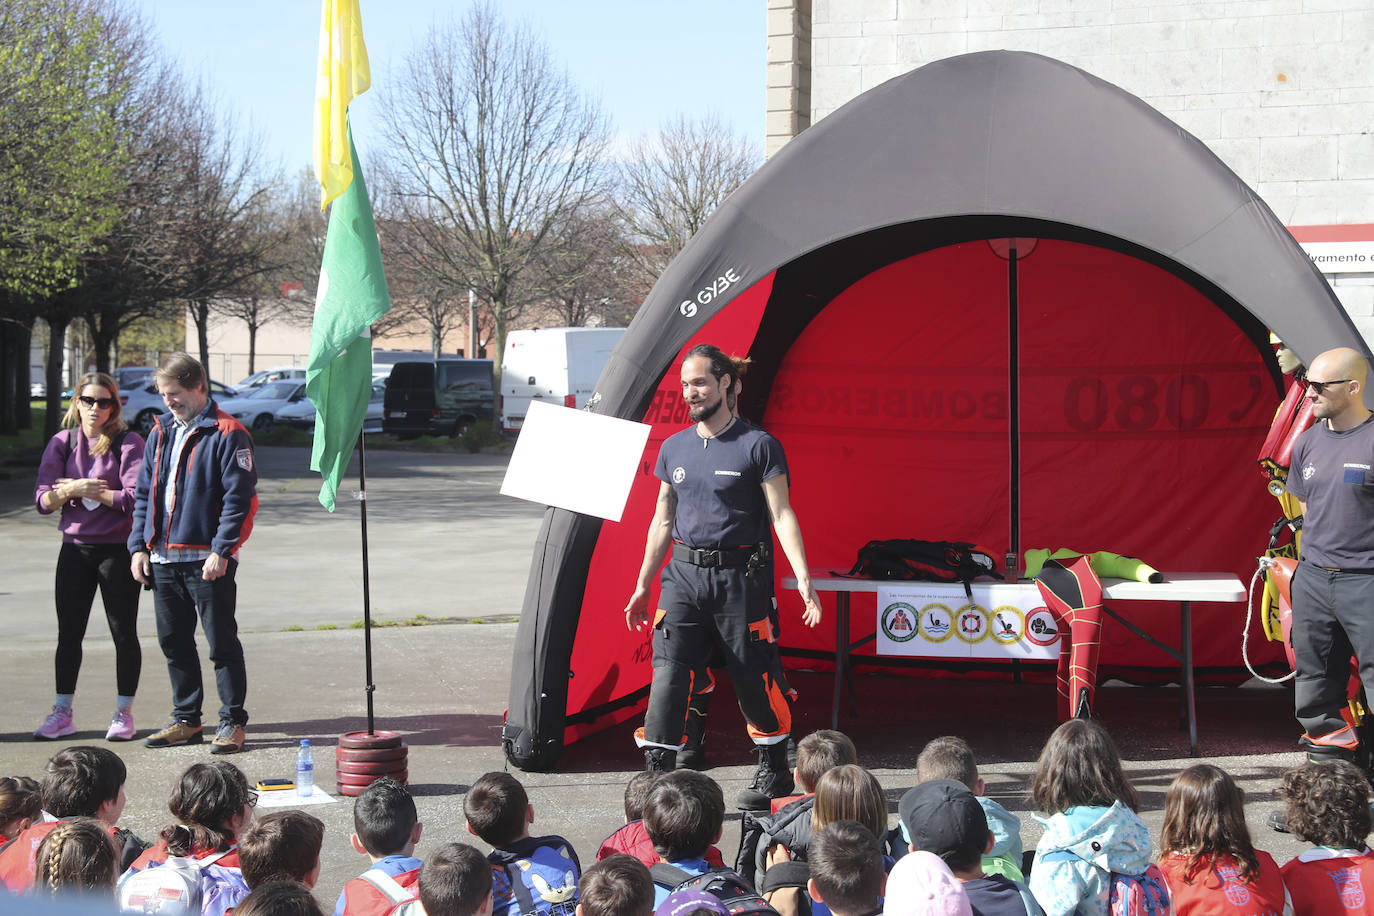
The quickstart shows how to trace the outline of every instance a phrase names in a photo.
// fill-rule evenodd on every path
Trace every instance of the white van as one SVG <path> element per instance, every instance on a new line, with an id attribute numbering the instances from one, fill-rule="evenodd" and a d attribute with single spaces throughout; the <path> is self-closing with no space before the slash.
<path id="1" fill-rule="evenodd" d="M 505 432 L 518 433 L 532 399 L 544 399 L 554 403 L 576 408 L 585 406 L 612 351 L 625 332 L 625 328 L 545 328 L 513 331 L 507 336 L 502 367 L 502 427 Z"/>

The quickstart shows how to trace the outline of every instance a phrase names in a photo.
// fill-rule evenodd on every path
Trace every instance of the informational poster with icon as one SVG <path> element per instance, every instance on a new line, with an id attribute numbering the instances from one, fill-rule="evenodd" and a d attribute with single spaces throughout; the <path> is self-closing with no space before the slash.
<path id="1" fill-rule="evenodd" d="M 1007 658 L 1057 660 L 1060 635 L 1055 616 L 1046 608 L 1037 587 L 1032 583 L 973 584 L 971 601 L 960 583 L 906 583 L 877 590 L 877 631 L 876 650 L 879 655 L 988 659 Z"/>

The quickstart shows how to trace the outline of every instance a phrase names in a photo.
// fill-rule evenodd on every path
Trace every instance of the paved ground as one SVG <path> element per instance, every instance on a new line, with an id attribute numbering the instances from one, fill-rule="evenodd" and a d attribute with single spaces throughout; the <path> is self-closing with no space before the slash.
<path id="1" fill-rule="evenodd" d="M 243 561 L 239 615 L 250 669 L 250 745 L 236 760 L 251 779 L 293 774 L 295 744 L 304 736 L 317 745 L 317 784 L 333 790 L 333 740 L 366 722 L 361 631 L 340 628 L 361 617 L 358 504 L 349 500 L 333 517 L 318 507 L 304 449 L 259 449 L 261 512 Z M 369 452 L 369 513 L 374 615 L 387 620 L 426 616 L 496 619 L 518 615 L 540 508 L 499 496 L 503 457 Z M 409 777 L 427 828 L 420 853 L 448 840 L 468 840 L 461 817 L 462 794 L 476 775 L 505 766 L 498 740 L 508 689 L 515 624 L 490 622 L 378 629 L 374 634 L 377 727 L 403 732 L 409 747 Z M 862 676 L 856 680 L 862 718 L 841 721 L 886 789 L 892 806 L 913 781 L 910 768 L 923 742 L 939 734 L 964 734 L 976 748 L 990 792 L 1021 817 L 1028 849 L 1041 832 L 1029 814 L 1024 790 L 1040 746 L 1054 726 L 1052 687 Z M 32 511 L 30 476 L 0 480 L 0 666 L 7 702 L 0 706 L 0 773 L 37 774 L 56 747 L 29 737 L 51 703 L 52 570 L 59 539 L 53 523 Z M 1290 693 L 1282 689 L 1201 690 L 1199 704 L 1203 754 L 1240 777 L 1252 802 L 1248 814 L 1257 843 L 1285 862 L 1301 845 L 1262 826 L 1282 770 L 1296 763 Z M 536 809 L 536 831 L 563 833 L 590 860 L 599 841 L 619 824 L 622 786 L 639 764 L 626 724 L 569 748 L 557 774 L 521 774 Z M 1185 736 L 1177 728 L 1177 689 L 1109 687 L 1098 692 L 1098 713 L 1119 742 L 1156 838 L 1167 784 L 1188 763 Z M 179 770 L 209 753 L 203 748 L 151 750 L 136 743 L 116 746 L 130 768 L 125 824 L 150 839 L 167 820 L 165 800 Z M 80 731 L 70 743 L 100 743 L 110 710 L 114 657 L 97 610 L 88 638 L 76 712 Z M 352 806 L 346 801 L 311 809 L 328 824 L 319 897 L 328 902 L 366 863 L 348 847 Z M 739 711 L 723 701 L 713 712 L 710 742 L 714 776 L 732 798 L 751 774 Z M 154 633 L 150 600 L 145 596 L 140 616 L 146 665 L 136 711 L 140 727 L 161 724 L 171 699 Z M 828 726 L 830 675 L 799 673 L 798 733 Z M 732 816 L 721 844 L 729 858 L 738 844 L 738 827 Z"/>

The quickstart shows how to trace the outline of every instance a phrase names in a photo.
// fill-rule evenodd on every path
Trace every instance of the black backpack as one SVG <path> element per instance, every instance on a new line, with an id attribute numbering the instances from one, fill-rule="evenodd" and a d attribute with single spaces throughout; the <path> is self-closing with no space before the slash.
<path id="1" fill-rule="evenodd" d="M 929 541 L 910 539 L 869 540 L 858 552 L 856 563 L 846 575 L 850 577 L 895 580 L 969 581 L 979 576 L 1003 577 L 997 571 L 997 560 L 986 550 L 969 542 Z"/>
<path id="2" fill-rule="evenodd" d="M 724 867 L 714 867 L 707 872 L 699 875 L 692 875 L 681 869 L 665 863 L 657 863 L 650 868 L 650 873 L 655 884 L 675 891 L 684 890 L 696 890 L 708 893 L 717 898 L 733 916 L 779 916 L 778 912 L 757 893 L 752 885 L 734 870 Z"/>

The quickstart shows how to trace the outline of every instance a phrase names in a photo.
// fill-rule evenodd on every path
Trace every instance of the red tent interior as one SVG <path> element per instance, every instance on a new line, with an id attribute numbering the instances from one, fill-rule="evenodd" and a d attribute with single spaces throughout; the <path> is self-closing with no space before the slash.
<path id="1" fill-rule="evenodd" d="M 767 388 L 766 408 L 754 420 L 782 440 L 790 463 L 792 492 L 812 568 L 846 570 L 866 540 L 895 537 L 974 541 L 1000 557 L 1010 544 L 1009 314 L 1017 313 L 1020 357 L 1020 546 L 1112 551 L 1141 557 L 1163 571 L 1233 571 L 1247 581 L 1278 510 L 1254 464 L 1279 399 L 1270 369 L 1253 336 L 1198 290 L 1163 268 L 1112 250 L 1067 240 L 1018 240 L 1015 298 L 1011 296 L 1006 242 L 969 241 L 906 257 L 866 275 L 833 298 L 790 344 L 773 378 L 746 377 L 744 386 Z M 645 688 L 650 675 L 648 637 L 625 631 L 622 613 L 640 563 L 658 484 L 651 467 L 662 439 L 687 425 L 675 360 L 643 418 L 654 427 L 622 522 L 603 525 L 594 553 L 572 653 L 566 740 L 635 715 L 631 707 L 591 723 L 577 713 Z M 786 309 L 789 303 L 772 301 L 774 274 L 738 296 L 687 345 L 710 341 L 735 354 L 750 352 L 766 309 Z M 1240 664 L 1241 606 L 1200 604 L 1194 608 L 1195 663 L 1205 681 L 1208 668 L 1233 670 Z M 1139 679 L 1171 679 L 1178 663 L 1108 621 L 1100 669 Z M 784 649 L 832 651 L 833 624 L 807 631 L 800 623 L 800 599 L 778 585 Z M 1174 605 L 1132 603 L 1114 609 L 1176 645 L 1178 615 Z M 872 596 L 854 596 L 854 637 L 873 632 Z M 1252 659 L 1278 658 L 1278 647 L 1252 636 Z M 779 552 L 777 577 L 790 573 Z"/>

